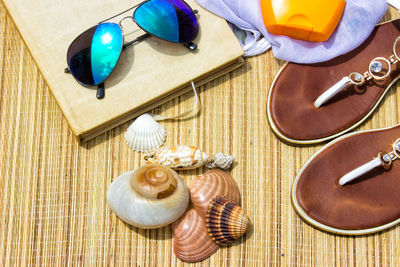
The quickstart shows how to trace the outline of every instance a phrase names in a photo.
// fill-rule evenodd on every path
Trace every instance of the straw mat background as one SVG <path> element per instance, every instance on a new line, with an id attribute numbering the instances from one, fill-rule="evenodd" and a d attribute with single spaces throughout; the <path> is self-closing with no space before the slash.
<path id="1" fill-rule="evenodd" d="M 143 230 L 128 226 L 118 219 L 107 206 L 105 197 L 107 188 L 113 180 L 123 172 L 134 169 L 143 163 L 141 155 L 133 151 L 125 144 L 124 134 L 129 124 L 125 124 L 96 138 L 83 146 L 78 145 L 11 19 L 0 2 L 0 266 L 40 265 L 54 266 L 77 265 L 95 266 L 106 265 L 161 266 L 181 266 L 186 265 L 176 258 L 172 249 L 172 232 L 170 226 L 155 230 Z M 385 232 L 365 237 L 341 237 L 319 231 L 304 223 L 296 214 L 291 205 L 290 197 L 291 185 L 298 171 L 320 146 L 304 147 L 289 146 L 279 141 L 271 131 L 266 119 L 266 100 L 268 88 L 283 62 L 275 60 L 270 52 L 247 60 L 245 67 L 199 88 L 200 96 L 204 106 L 200 116 L 188 121 L 172 123 L 162 123 L 168 131 L 167 145 L 180 143 L 199 146 L 211 154 L 221 152 L 233 154 L 237 159 L 237 164 L 231 172 L 240 187 L 242 204 L 253 224 L 250 233 L 243 239 L 226 248 L 221 249 L 209 259 L 194 266 L 261 266 L 266 265 L 299 266 L 311 265 L 318 266 L 351 265 L 361 266 L 400 265 L 400 227 L 395 227 Z M 373 116 L 358 129 L 369 129 L 389 126 L 399 123 L 399 97 L 394 88 Z M 191 106 L 193 99 L 189 93 L 158 108 L 155 112 L 167 115 L 175 114 Z M 201 169 L 180 173 L 187 183 L 206 170 Z"/>

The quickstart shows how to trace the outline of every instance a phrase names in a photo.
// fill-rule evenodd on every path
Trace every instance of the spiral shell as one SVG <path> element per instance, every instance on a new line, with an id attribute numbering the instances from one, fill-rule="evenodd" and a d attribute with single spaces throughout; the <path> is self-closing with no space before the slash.
<path id="1" fill-rule="evenodd" d="M 224 169 L 222 170 L 227 170 L 231 168 L 235 159 L 236 158 L 230 155 L 221 153 L 218 153 L 213 156 L 213 158 L 207 163 L 206 167 L 210 169 L 217 168 Z"/>
<path id="2" fill-rule="evenodd" d="M 175 171 L 160 165 L 153 165 L 149 164 L 141 167 L 134 171 L 124 173 L 115 180 L 110 186 L 107 193 L 107 203 L 120 219 L 129 224 L 146 229 L 162 227 L 175 221 L 183 214 L 187 207 L 189 202 L 189 192 L 187 187 L 184 182 Z"/>
<path id="3" fill-rule="evenodd" d="M 149 114 L 144 114 L 139 117 L 129 126 L 125 135 L 125 139 L 128 145 L 134 150 L 140 152 L 147 152 L 158 148 L 165 142 L 166 136 L 166 131 L 164 127 L 154 120 L 154 118 Z"/>
<path id="4" fill-rule="evenodd" d="M 185 262 L 196 262 L 201 261 L 209 257 L 217 251 L 220 246 L 214 242 L 207 233 L 204 221 L 197 213 L 193 208 L 187 212 L 177 221 L 172 224 L 173 234 L 174 239 L 173 242 L 174 252 L 176 256 L 180 259 Z"/>
<path id="5" fill-rule="evenodd" d="M 233 242 L 239 238 L 247 232 L 249 228 L 250 223 L 249 219 L 242 208 L 236 203 L 221 196 L 217 196 L 217 197 L 213 199 L 209 206 L 206 219 L 206 225 L 208 233 L 215 242 L 220 245 L 227 245 Z"/>
<path id="6" fill-rule="evenodd" d="M 149 163 L 155 163 L 178 170 L 186 170 L 198 168 L 203 166 L 207 161 L 209 157 L 203 152 L 199 149 L 193 146 L 178 145 L 174 146 L 161 148 L 145 156 L 145 160 Z"/>
<path id="7" fill-rule="evenodd" d="M 215 196 L 224 196 L 228 199 L 238 203 L 240 202 L 240 196 L 239 189 L 235 181 L 231 175 L 222 170 L 218 169 L 212 169 L 205 174 L 196 178 L 191 181 L 190 186 L 190 193 L 191 197 L 194 207 L 201 217 L 205 220 L 209 205 Z"/>

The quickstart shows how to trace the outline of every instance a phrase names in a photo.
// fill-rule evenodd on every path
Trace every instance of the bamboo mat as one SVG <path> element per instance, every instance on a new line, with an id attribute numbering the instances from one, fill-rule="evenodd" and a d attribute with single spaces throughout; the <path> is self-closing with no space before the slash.
<path id="1" fill-rule="evenodd" d="M 122 173 L 136 168 L 144 162 L 141 155 L 133 151 L 125 144 L 124 134 L 129 124 L 125 124 L 96 138 L 83 146 L 78 145 L 11 19 L 0 3 L 0 218 L 0 266 L 45 265 L 49 266 L 72 265 L 101 266 L 105 265 L 160 266 L 180 266 L 187 265 L 176 258 L 172 249 L 172 232 L 170 226 L 155 230 L 141 230 L 124 224 L 108 208 L 105 197 L 107 188 L 114 179 Z M 264 266 L 268 265 L 293 266 L 320 266 L 351 265 L 361 266 L 400 265 L 400 227 L 396 227 L 378 234 L 362 237 L 341 237 L 321 232 L 304 223 L 296 214 L 291 205 L 290 196 L 292 182 L 302 166 L 321 146 L 297 147 L 286 145 L 275 137 L 267 123 L 266 110 L 267 91 L 273 79 L 283 62 L 275 60 L 269 51 L 264 55 L 247 59 L 245 67 L 199 88 L 200 97 L 203 103 L 202 113 L 195 119 L 173 123 L 163 123 L 167 130 L 168 135 L 166 144 L 187 144 L 199 146 L 211 154 L 219 152 L 229 153 L 236 156 L 237 164 L 231 172 L 240 187 L 242 205 L 247 212 L 253 224 L 249 235 L 229 247 L 221 249 L 210 258 L 193 266 Z M 399 97 L 394 88 L 386 97 L 376 113 L 357 130 L 385 127 L 400 123 L 399 112 Z M 193 102 L 193 96 L 188 93 L 156 109 L 157 114 L 171 115 L 187 109 Z M 206 170 L 201 170 L 180 173 L 187 183 Z"/>

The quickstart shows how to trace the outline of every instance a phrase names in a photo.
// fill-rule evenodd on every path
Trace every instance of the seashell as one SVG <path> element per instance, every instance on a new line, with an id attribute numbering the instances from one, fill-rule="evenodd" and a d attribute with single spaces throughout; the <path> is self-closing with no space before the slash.
<path id="1" fill-rule="evenodd" d="M 174 170 L 160 165 L 151 164 L 140 167 L 134 171 L 127 172 L 118 177 L 110 186 L 107 193 L 107 203 L 120 219 L 129 224 L 146 229 L 162 227 L 175 221 L 183 214 L 187 207 L 189 202 L 189 192 L 187 187 L 184 182 Z"/>
<path id="2" fill-rule="evenodd" d="M 193 146 L 177 145 L 178 146 L 167 147 L 161 148 L 145 156 L 145 160 L 149 163 L 155 163 L 178 170 L 186 170 L 198 168 L 204 165 L 207 161 L 209 157 L 203 152 L 199 149 Z"/>
<path id="3" fill-rule="evenodd" d="M 207 163 L 206 167 L 210 169 L 217 168 L 224 169 L 222 170 L 227 170 L 231 168 L 235 159 L 236 158 L 230 155 L 221 153 L 218 153 L 213 156 L 213 158 Z"/>
<path id="4" fill-rule="evenodd" d="M 247 232 L 249 228 L 250 223 L 249 219 L 242 208 L 236 203 L 221 196 L 217 196 L 217 197 L 213 199 L 209 206 L 207 213 L 206 224 L 207 230 L 212 239 L 219 245 L 227 245 L 233 242 L 239 238 Z"/>
<path id="5" fill-rule="evenodd" d="M 233 201 L 239 203 L 240 199 L 240 195 L 238 186 L 234 180 L 231 175 L 224 171 L 219 169 L 212 169 L 205 174 L 196 178 L 191 181 L 190 186 L 190 193 L 193 205 L 196 210 L 203 219 L 205 219 L 208 210 L 209 204 L 216 196 L 224 196 L 228 199 Z"/>
<path id="6" fill-rule="evenodd" d="M 128 145 L 134 150 L 140 152 L 147 152 L 158 148 L 165 142 L 166 136 L 166 131 L 164 127 L 154 120 L 154 118 L 149 114 L 144 114 L 139 117 L 129 126 L 125 135 L 125 139 Z"/>
<path id="7" fill-rule="evenodd" d="M 173 234 L 174 239 L 173 242 L 174 252 L 176 256 L 180 259 L 185 262 L 196 262 L 201 261 L 209 257 L 217 251 L 220 246 L 213 241 L 207 233 L 206 227 L 204 221 L 193 208 L 183 216 L 177 221 L 172 224 Z"/>

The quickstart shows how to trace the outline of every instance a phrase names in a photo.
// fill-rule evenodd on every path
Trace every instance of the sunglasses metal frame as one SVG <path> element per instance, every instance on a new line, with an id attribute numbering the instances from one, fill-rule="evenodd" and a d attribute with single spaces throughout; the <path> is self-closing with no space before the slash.
<path id="1" fill-rule="evenodd" d="M 121 12 L 106 19 L 101 21 L 94 26 L 86 30 L 79 35 L 72 41 L 70 46 L 69 46 L 67 51 L 69 51 L 70 47 L 75 41 L 77 39 L 84 33 L 90 29 L 96 26 L 106 23 L 112 23 L 117 25 L 120 27 L 122 34 L 122 42 L 123 44 L 121 49 L 121 53 L 115 66 L 119 63 L 121 56 L 122 52 L 128 47 L 145 39 L 152 36 L 165 41 L 172 43 L 178 43 L 182 44 L 189 49 L 193 51 L 197 49 L 197 44 L 190 42 L 183 43 L 177 42 L 172 42 L 168 40 L 160 38 L 148 32 L 139 25 L 136 21 L 134 17 L 137 8 L 144 4 L 154 0 L 145 0 Z M 123 28 L 122 23 L 126 19 L 130 19 L 141 29 L 146 33 L 139 36 L 133 40 L 126 43 L 124 41 L 124 32 Z M 104 83 L 107 78 L 114 72 L 115 68 L 114 68 L 103 82 L 92 86 L 97 86 L 97 90 L 96 97 L 100 99 L 104 98 L 105 94 L 105 87 Z M 108 22 L 111 20 L 126 13 L 131 10 L 136 9 L 131 16 L 127 16 L 122 18 L 118 23 L 112 22 Z M 179 0 L 187 5 L 190 9 L 193 15 L 199 14 L 197 10 L 193 10 L 190 5 L 183 0 Z M 83 86 L 88 87 L 92 87 L 91 85 L 87 85 L 81 82 L 72 75 L 77 82 Z M 64 69 L 64 73 L 72 74 L 72 73 L 69 67 Z"/>

